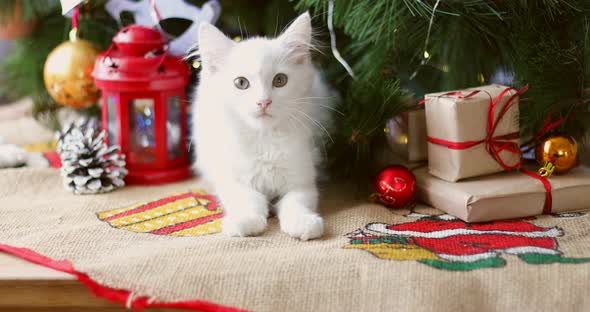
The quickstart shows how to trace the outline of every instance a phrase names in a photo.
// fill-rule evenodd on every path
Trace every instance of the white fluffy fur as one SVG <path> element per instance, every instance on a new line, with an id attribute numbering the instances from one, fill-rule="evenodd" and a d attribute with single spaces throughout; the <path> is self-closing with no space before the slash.
<path id="1" fill-rule="evenodd" d="M 231 236 L 249 236 L 259 234 L 265 230 L 270 209 L 277 213 L 282 231 L 293 237 L 305 240 L 321 237 L 323 230 L 323 220 L 318 212 L 317 166 L 323 153 L 323 142 L 329 123 L 331 95 L 311 61 L 309 50 L 311 46 L 311 26 L 309 13 L 299 16 L 277 39 L 253 38 L 237 43 L 229 39 L 213 26 L 206 23 L 200 27 L 199 46 L 203 67 L 197 92 L 193 115 L 194 135 L 196 148 L 197 168 L 204 178 L 211 182 L 225 209 L 223 231 Z M 273 77 L 280 72 L 288 76 L 288 83 L 280 89 L 272 86 Z M 256 103 L 265 99 L 273 100 L 267 112 L 272 117 L 260 117 L 261 109 Z M 251 85 L 245 90 L 234 87 L 234 80 L 238 77 L 246 77 Z"/>

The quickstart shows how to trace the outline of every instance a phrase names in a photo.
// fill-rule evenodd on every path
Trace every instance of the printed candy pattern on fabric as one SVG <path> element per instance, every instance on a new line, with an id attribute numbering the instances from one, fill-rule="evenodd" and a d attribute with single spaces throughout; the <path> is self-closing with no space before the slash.
<path id="1" fill-rule="evenodd" d="M 364 230 L 360 229 L 349 234 L 350 244 L 343 247 L 347 249 L 364 249 L 380 259 L 395 260 L 414 260 L 435 268 L 452 271 L 465 271 L 493 267 L 505 267 L 506 261 L 502 255 L 514 255 L 523 261 L 530 264 L 569 263 L 585 263 L 590 262 L 590 258 L 573 258 L 565 257 L 559 249 L 557 238 L 564 235 L 564 231 L 557 227 L 546 228 L 537 226 L 523 219 L 475 224 L 470 224 L 446 215 L 440 216 L 427 216 L 413 222 L 393 225 L 382 223 L 373 223 L 367 224 Z"/>
<path id="2" fill-rule="evenodd" d="M 199 190 L 193 190 L 186 193 L 178 194 L 167 197 L 151 202 L 138 204 L 127 207 L 115 209 L 98 213 L 97 215 L 100 220 L 107 222 L 113 227 L 139 233 L 147 233 L 159 235 L 184 236 L 198 236 L 212 234 L 221 232 L 221 219 L 223 214 L 217 198 Z"/>

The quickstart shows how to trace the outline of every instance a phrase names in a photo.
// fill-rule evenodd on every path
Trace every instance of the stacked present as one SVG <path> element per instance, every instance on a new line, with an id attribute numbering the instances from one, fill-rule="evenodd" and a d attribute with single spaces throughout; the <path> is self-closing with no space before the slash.
<path id="1" fill-rule="evenodd" d="M 427 94 L 424 101 L 428 151 L 428 166 L 414 169 L 418 199 L 468 222 L 477 222 L 537 215 L 544 213 L 569 212 L 590 209 L 590 170 L 582 167 L 574 168 L 577 155 L 577 144 L 566 136 L 542 143 L 537 152 L 546 156 L 543 161 L 549 160 L 540 171 L 526 169 L 523 165 L 519 134 L 519 97 L 526 91 L 526 87 L 520 90 L 498 85 L 490 85 L 458 91 Z M 561 175 L 550 176 L 553 169 Z"/>

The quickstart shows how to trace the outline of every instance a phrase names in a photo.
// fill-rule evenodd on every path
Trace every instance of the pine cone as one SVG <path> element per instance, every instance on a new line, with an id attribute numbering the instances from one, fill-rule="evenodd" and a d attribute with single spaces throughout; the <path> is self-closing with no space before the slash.
<path id="1" fill-rule="evenodd" d="M 128 174 L 125 168 L 125 156 L 119 153 L 120 147 L 116 145 L 112 146 L 107 146 L 104 141 L 107 132 L 99 129 L 97 120 L 84 118 L 66 126 L 62 132 L 58 134 L 57 145 L 57 150 L 60 155 L 62 163 L 61 174 L 64 180 L 64 186 L 76 194 L 92 194 L 109 192 L 124 185 L 124 177 Z"/>

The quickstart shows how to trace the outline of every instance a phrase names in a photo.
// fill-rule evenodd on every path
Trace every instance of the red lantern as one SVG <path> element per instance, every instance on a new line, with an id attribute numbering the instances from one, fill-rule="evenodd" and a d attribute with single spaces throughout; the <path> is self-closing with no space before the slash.
<path id="1" fill-rule="evenodd" d="M 185 89 L 189 79 L 189 69 L 181 58 L 170 56 L 165 46 L 167 41 L 164 35 L 156 29 L 133 25 L 124 28 L 114 37 L 112 46 L 97 58 L 93 74 L 96 86 L 102 91 L 102 126 L 108 133 L 108 144 L 120 144 L 122 153 L 126 155 L 126 166 L 129 172 L 125 182 L 132 184 L 152 184 L 169 182 L 185 179 L 191 176 L 190 166 L 186 146 L 186 122 Z"/>

